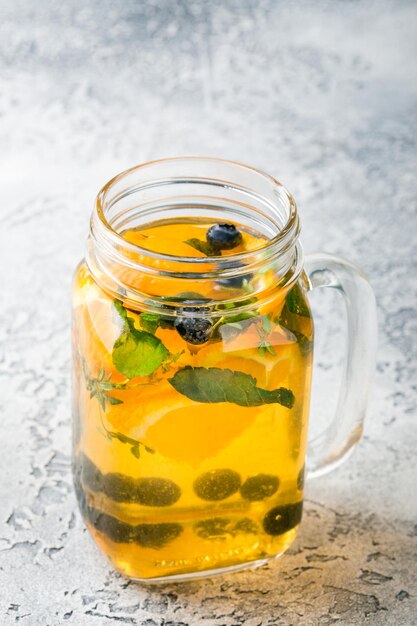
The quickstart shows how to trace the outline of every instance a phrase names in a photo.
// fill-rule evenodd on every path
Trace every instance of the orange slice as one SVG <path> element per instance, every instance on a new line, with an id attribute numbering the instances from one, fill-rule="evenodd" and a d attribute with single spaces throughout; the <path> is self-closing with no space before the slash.
<path id="1" fill-rule="evenodd" d="M 175 391 L 167 380 L 150 385 L 116 393 L 124 403 L 110 407 L 106 412 L 106 420 L 111 428 L 143 442 L 164 456 L 193 466 L 214 455 L 227 446 L 249 426 L 255 417 L 253 410 L 228 403 L 208 404 L 195 402 Z"/>

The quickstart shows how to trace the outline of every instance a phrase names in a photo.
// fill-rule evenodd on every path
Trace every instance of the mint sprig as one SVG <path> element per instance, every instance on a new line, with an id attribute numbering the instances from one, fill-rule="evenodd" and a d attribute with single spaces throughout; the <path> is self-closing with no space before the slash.
<path id="1" fill-rule="evenodd" d="M 259 337 L 260 343 L 258 349 L 258 351 L 261 356 L 265 356 L 267 352 L 275 357 L 276 353 L 275 350 L 269 340 L 269 336 L 272 331 L 274 327 L 274 323 L 272 322 L 272 318 L 273 314 L 271 312 L 270 314 L 261 316 L 259 322 L 256 327 Z"/>
<path id="2" fill-rule="evenodd" d="M 258 387 L 256 379 L 250 375 L 239 371 L 233 371 L 229 369 L 210 368 L 186 366 L 175 373 L 173 377 L 168 379 L 169 383 L 180 393 L 197 402 L 206 403 L 214 403 L 227 402 L 247 407 L 257 406 L 276 403 L 291 409 L 295 400 L 294 395 L 291 390 L 282 387 L 274 390 L 268 390 Z"/>
<path id="3" fill-rule="evenodd" d="M 92 377 L 89 372 L 86 361 L 82 358 L 83 371 L 86 382 L 87 389 L 90 393 L 90 398 L 96 397 L 104 413 L 108 404 L 113 405 L 123 404 L 123 400 L 110 395 L 109 392 L 116 389 L 121 390 L 130 388 L 129 381 L 122 383 L 115 383 L 111 381 L 111 373 L 107 375 L 102 368 L 97 377 Z M 130 445 L 130 451 L 136 458 L 140 459 L 140 450 L 142 446 L 148 453 L 152 454 L 156 451 L 139 440 L 134 439 L 120 432 L 109 430 L 106 426 L 103 420 L 103 415 L 100 415 L 102 428 L 106 437 L 110 440 L 116 439 L 122 443 Z"/>
<path id="4" fill-rule="evenodd" d="M 138 459 L 140 458 L 140 449 L 143 448 L 146 452 L 150 454 L 154 454 L 155 450 L 142 442 L 142 441 L 134 439 L 120 432 L 110 431 L 106 429 L 106 434 L 109 439 L 115 439 L 121 442 L 121 443 L 131 445 L 130 450 L 133 455 Z"/>
<path id="5" fill-rule="evenodd" d="M 123 389 L 125 385 L 111 382 L 111 373 L 107 377 L 105 374 L 105 370 L 101 369 L 98 376 L 94 378 L 89 377 L 86 373 L 85 364 L 84 369 L 87 389 L 90 393 L 90 398 L 96 397 L 103 410 L 106 409 L 107 404 L 113 405 L 122 404 L 123 400 L 110 395 L 109 396 L 109 391 L 116 389 Z"/>

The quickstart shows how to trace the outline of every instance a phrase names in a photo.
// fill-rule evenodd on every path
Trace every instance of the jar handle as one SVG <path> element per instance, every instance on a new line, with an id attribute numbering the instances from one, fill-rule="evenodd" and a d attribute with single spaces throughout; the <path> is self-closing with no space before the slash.
<path id="1" fill-rule="evenodd" d="M 325 430 L 310 442 L 307 457 L 308 476 L 313 477 L 327 473 L 343 462 L 349 455 L 359 441 L 362 433 L 369 392 L 373 377 L 375 365 L 377 334 L 377 319 L 374 293 L 367 279 L 361 271 L 346 260 L 324 253 L 316 253 L 305 256 L 305 270 L 308 277 L 311 289 L 326 287 L 334 288 L 343 295 L 347 313 L 347 343 L 342 380 L 335 414 Z"/>

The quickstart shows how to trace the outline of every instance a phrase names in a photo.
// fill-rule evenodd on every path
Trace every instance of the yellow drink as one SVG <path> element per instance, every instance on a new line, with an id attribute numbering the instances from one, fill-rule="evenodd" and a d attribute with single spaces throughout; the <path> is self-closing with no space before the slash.
<path id="1" fill-rule="evenodd" d="M 311 378 L 313 328 L 303 275 L 295 282 L 275 287 L 266 302 L 251 294 L 251 283 L 263 277 L 242 274 L 241 278 L 207 280 L 197 293 L 184 293 L 183 282 L 171 278 L 161 298 L 182 300 L 181 308 L 162 316 L 125 305 L 123 292 L 118 301 L 98 286 L 84 263 L 79 266 L 74 280 L 74 459 L 77 496 L 86 523 L 103 551 L 120 571 L 133 578 L 149 579 L 215 570 L 260 561 L 283 553 L 293 541 L 302 515 L 303 477 Z M 123 238 L 151 252 L 198 258 L 214 255 L 230 256 L 262 247 L 266 238 L 237 224 L 234 247 L 215 249 L 205 236 L 216 224 L 180 219 L 153 223 L 144 228 L 123 232 Z M 161 286 L 151 278 L 135 275 L 133 269 L 128 280 L 143 292 L 156 293 Z M 245 313 L 235 312 L 232 305 L 222 306 L 222 298 L 226 292 L 231 301 L 235 292 L 241 298 L 242 290 L 248 293 Z M 208 306 L 217 301 L 219 307 L 214 311 Z M 156 272 L 165 270 L 155 261 Z"/>

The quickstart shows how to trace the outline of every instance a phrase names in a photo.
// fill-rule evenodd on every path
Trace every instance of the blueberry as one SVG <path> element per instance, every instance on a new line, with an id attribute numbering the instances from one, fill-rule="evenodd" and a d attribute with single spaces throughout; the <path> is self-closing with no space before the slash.
<path id="1" fill-rule="evenodd" d="M 198 477 L 194 483 L 194 490 L 198 497 L 204 500 L 211 501 L 216 501 L 225 499 L 236 493 L 239 489 L 241 482 L 239 474 L 233 470 L 227 469 L 216 469 L 205 473 Z"/>
<path id="2" fill-rule="evenodd" d="M 243 498 L 252 501 L 260 501 L 275 494 L 278 489 L 280 482 L 278 477 L 266 474 L 258 474 L 247 479 L 242 485 L 240 489 L 240 492 Z"/>
<path id="3" fill-rule="evenodd" d="M 242 241 L 242 235 L 238 230 L 235 225 L 226 223 L 224 224 L 217 224 L 213 226 L 207 231 L 206 238 L 208 243 L 216 250 L 228 250 L 237 247 Z"/>
<path id="4" fill-rule="evenodd" d="M 212 330 L 212 322 L 208 319 L 204 317 L 184 317 L 180 316 L 175 321 L 174 326 L 178 333 L 185 341 L 194 345 L 200 345 L 207 342 L 210 338 Z M 181 310 L 185 312 L 198 311 L 200 310 L 195 307 L 186 307 Z"/>
<path id="5" fill-rule="evenodd" d="M 266 533 L 273 536 L 280 535 L 290 530 L 299 524 L 301 520 L 303 504 L 302 502 L 292 504 L 277 506 L 268 511 L 263 520 L 263 528 Z"/>

